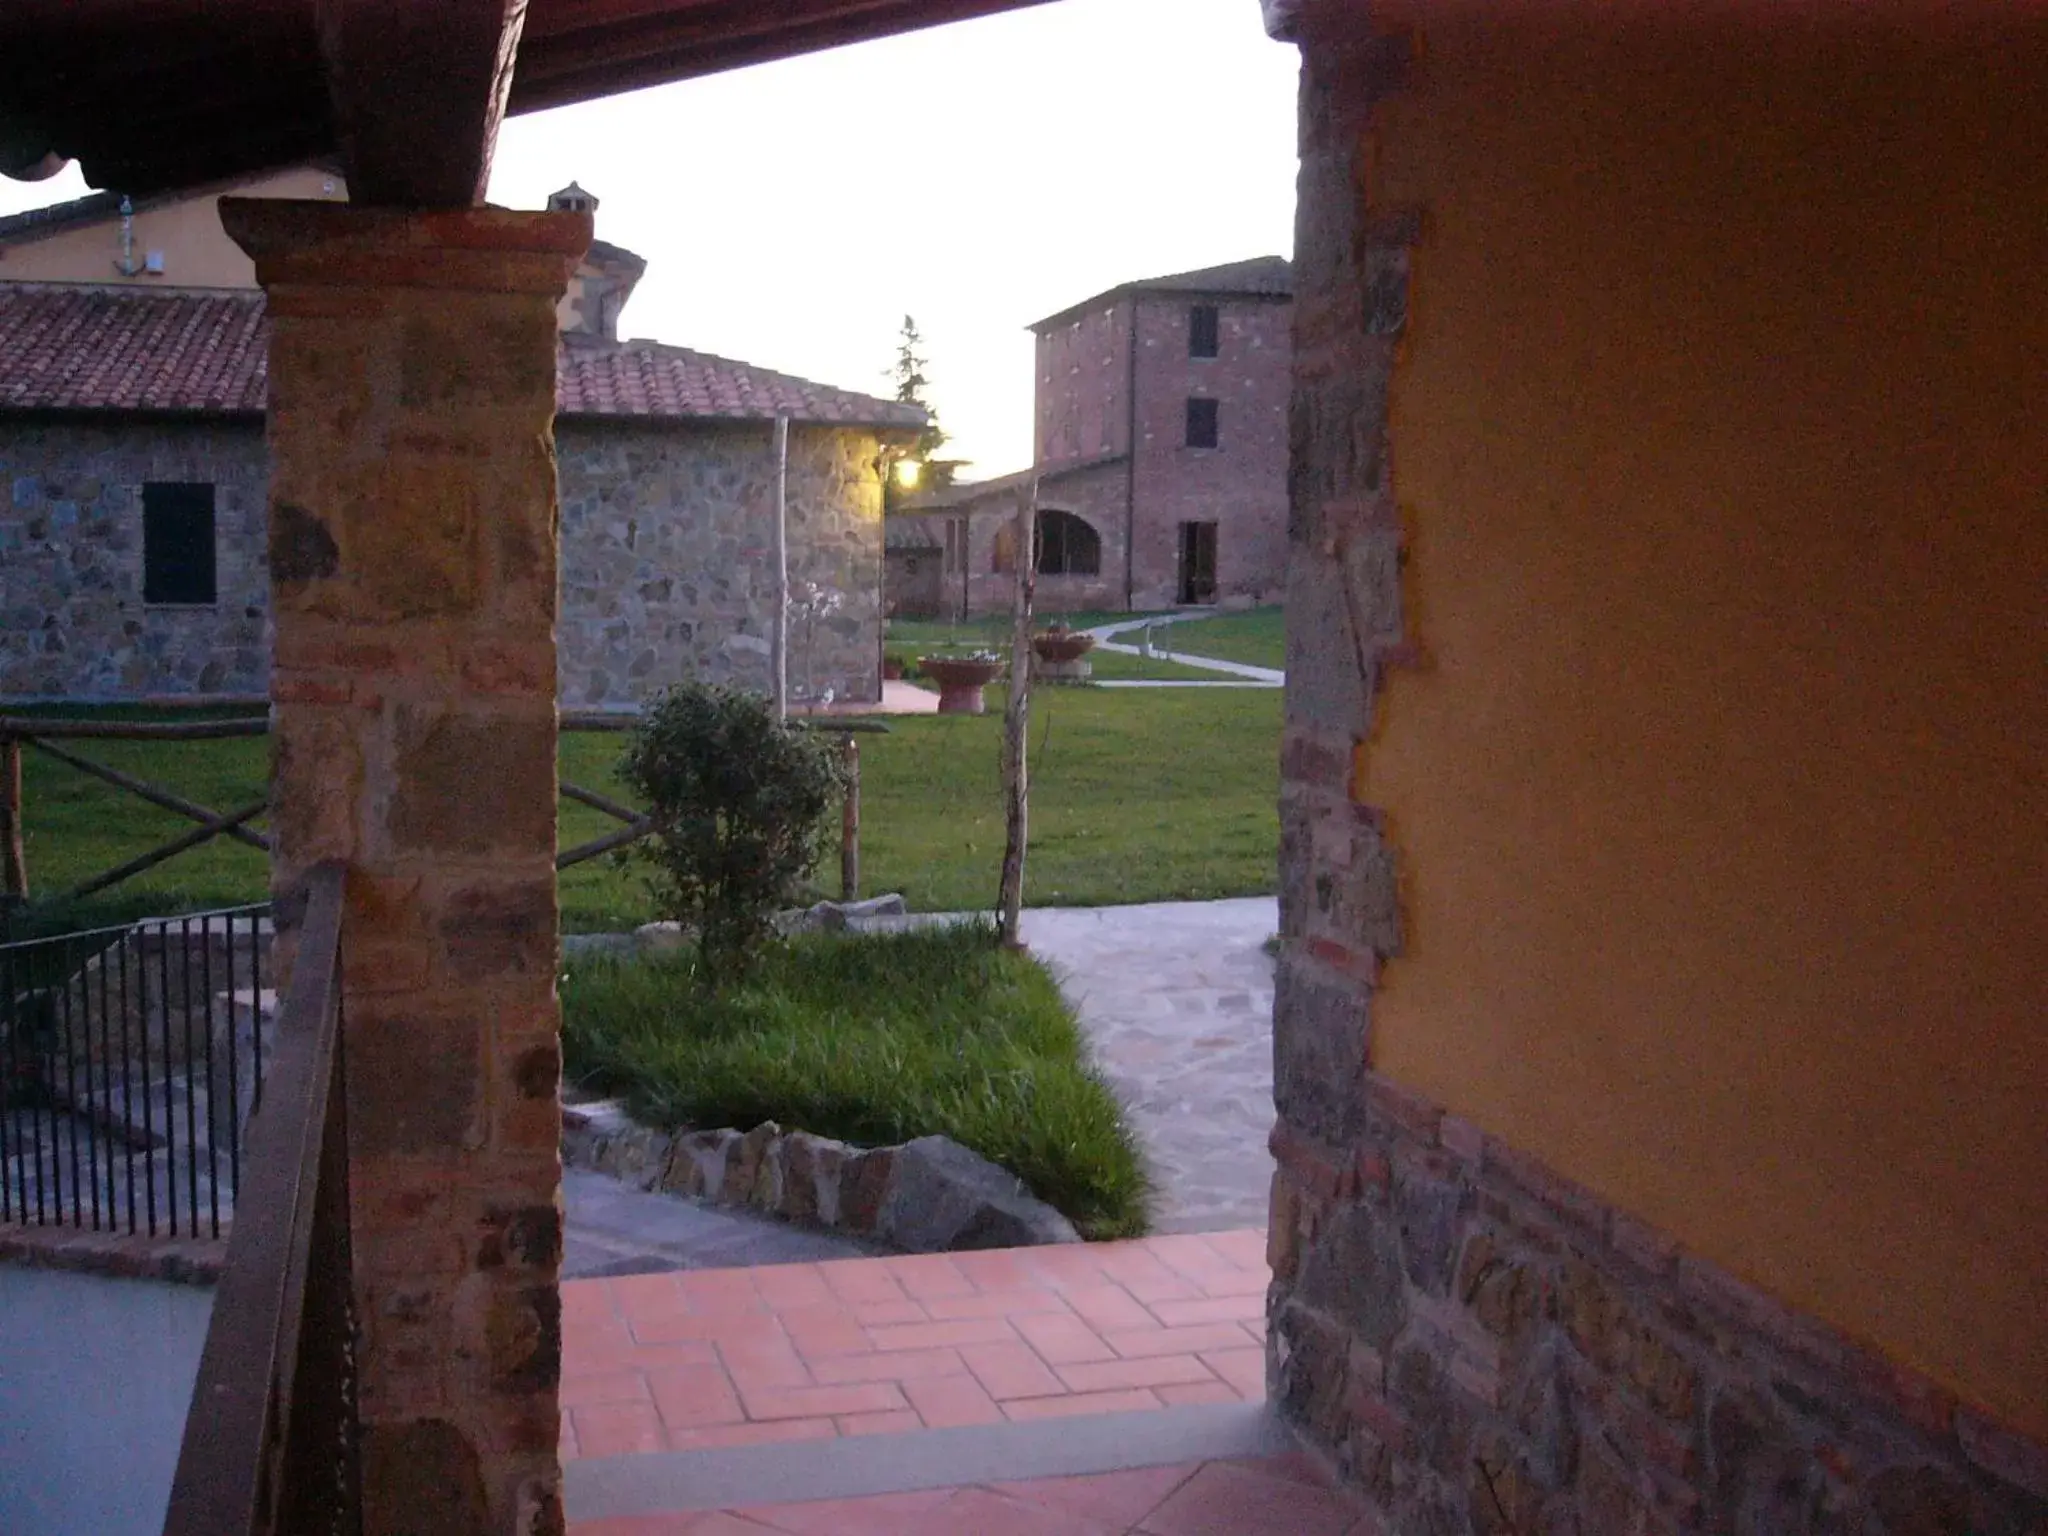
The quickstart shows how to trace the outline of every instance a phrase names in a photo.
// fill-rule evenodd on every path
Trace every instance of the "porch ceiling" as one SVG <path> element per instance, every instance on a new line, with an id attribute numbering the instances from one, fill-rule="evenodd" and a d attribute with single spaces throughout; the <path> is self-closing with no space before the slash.
<path id="1" fill-rule="evenodd" d="M 334 74 L 337 55 L 378 74 L 421 44 L 416 34 L 404 37 L 405 48 L 359 49 L 364 27 L 404 15 L 387 0 L 8 0 L 0 9 L 0 172 L 27 177 L 77 159 L 90 183 L 141 195 L 341 153 Z M 1015 9 L 1046 0 L 529 0 L 508 109 L 527 112 L 952 21 Z M 502 0 L 436 0 L 450 34 L 481 23 L 477 13 L 517 11 Z M 433 135 L 415 132 L 410 141 L 422 157 L 436 153 Z M 435 104 L 414 98 L 410 104 L 431 119 Z M 396 30 L 417 32 L 417 11 Z"/>

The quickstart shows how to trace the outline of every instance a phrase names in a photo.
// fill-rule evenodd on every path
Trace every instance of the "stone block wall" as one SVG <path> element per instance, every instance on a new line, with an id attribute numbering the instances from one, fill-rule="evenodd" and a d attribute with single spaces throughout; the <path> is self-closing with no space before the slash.
<path id="1" fill-rule="evenodd" d="M 1369 1074 L 1346 1095 L 1350 1132 L 1339 1147 L 1286 1125 L 1274 1135 L 1272 1377 L 1275 1400 L 1371 1499 L 1389 1536 L 1623 1536 L 1699 1531 L 1765 1536 L 2034 1536 L 2048 1526 L 2048 1456 L 1912 1372 L 1744 1284 L 1512 1148 Z"/>
<path id="2" fill-rule="evenodd" d="M 265 505 L 270 463 L 261 420 L 184 420 L 136 416 L 116 420 L 0 418 L 0 698 L 93 700 L 265 694 L 270 682 L 271 646 Z M 585 419 L 564 424 L 558 448 L 563 510 L 562 703 L 571 708 L 633 707 L 666 684 L 692 677 L 767 690 L 772 597 L 770 566 L 773 470 L 765 424 L 619 423 Z M 860 702 L 879 698 L 881 491 L 873 433 L 797 426 L 791 434 L 789 576 L 843 593 L 840 609 L 817 624 L 809 653 L 814 687 Z M 194 481 L 215 485 L 218 602 L 203 608 L 143 603 L 142 486 L 149 481 Z M 803 684 L 804 626 L 792 619 L 791 686 Z"/>
<path id="3" fill-rule="evenodd" d="M 0 697 L 129 698 L 151 695 L 260 695 L 267 685 L 269 663 L 268 574 L 263 551 L 267 462 L 262 422 L 136 417 L 115 424 L 81 418 L 0 418 Z M 142 486 L 155 481 L 211 482 L 215 487 L 218 601 L 209 608 L 153 605 L 143 601 Z"/>
<path id="4" fill-rule="evenodd" d="M 558 438 L 563 560 L 561 671 L 564 703 L 588 709 L 637 705 L 666 685 L 692 678 L 764 691 L 769 687 L 773 600 L 774 461 L 771 430 L 766 423 L 694 423 L 680 429 L 582 418 L 562 422 Z M 811 626 L 792 612 L 788 672 L 792 691 L 832 689 L 839 700 L 879 699 L 883 508 L 878 440 L 868 431 L 795 425 L 791 430 L 788 494 L 789 577 L 793 594 L 807 581 L 840 594 L 839 609 Z"/>

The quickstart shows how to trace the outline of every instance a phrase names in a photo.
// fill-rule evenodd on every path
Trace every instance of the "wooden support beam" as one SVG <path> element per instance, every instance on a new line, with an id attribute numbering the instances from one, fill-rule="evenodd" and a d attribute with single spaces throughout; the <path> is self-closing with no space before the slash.
<path id="1" fill-rule="evenodd" d="M 319 44 L 351 201 L 362 205 L 415 208 L 470 207 L 483 202 L 525 19 L 527 0 L 316 0 Z"/>
<path id="2" fill-rule="evenodd" d="M 849 903 L 858 900 L 861 880 L 860 863 L 861 791 L 861 755 L 858 737 L 849 733 L 842 740 L 844 778 L 841 847 L 841 878 L 842 900 Z"/>
<path id="3" fill-rule="evenodd" d="M 0 881 L 0 894 L 11 900 L 25 899 L 29 892 L 25 857 L 23 787 L 21 743 L 15 736 L 0 737 L 0 864 L 4 864 L 4 881 Z"/>

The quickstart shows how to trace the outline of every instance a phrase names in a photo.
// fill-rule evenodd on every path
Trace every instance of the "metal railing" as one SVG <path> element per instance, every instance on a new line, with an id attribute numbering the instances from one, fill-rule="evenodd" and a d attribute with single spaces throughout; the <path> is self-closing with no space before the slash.
<path id="1" fill-rule="evenodd" d="M 262 1085 L 272 1015 L 264 979 L 269 941 L 268 906 L 253 906 L 0 945 L 0 1221 L 116 1232 L 219 1237 L 231 1218 L 243 1174 L 243 1129 Z"/>
<path id="2" fill-rule="evenodd" d="M 359 1453 L 352 1300 L 341 981 L 343 870 L 331 863 L 314 869 L 262 1104 L 247 1128 L 248 1173 L 222 1279 L 217 1288 L 165 1522 L 164 1536 L 266 1536 L 275 1532 L 360 1536 Z"/>

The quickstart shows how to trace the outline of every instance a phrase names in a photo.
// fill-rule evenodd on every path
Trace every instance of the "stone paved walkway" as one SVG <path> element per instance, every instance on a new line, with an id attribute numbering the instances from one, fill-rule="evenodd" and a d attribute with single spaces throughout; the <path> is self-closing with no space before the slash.
<path id="1" fill-rule="evenodd" d="M 1161 649 L 1155 644 L 1152 657 L 1186 667 L 1217 672 L 1235 680 L 1235 686 L 1284 688 L 1285 672 L 1277 669 Z M 1203 610 L 1108 623 L 1088 631 L 1104 651 L 1133 656 L 1145 655 L 1142 646 L 1123 643 L 1118 637 L 1129 633 L 1217 616 L 1213 611 Z M 1188 680 L 1156 680 L 1144 682 L 1105 682 L 1106 687 L 1214 687 L 1220 684 Z"/>
<path id="2" fill-rule="evenodd" d="M 1266 1269 L 1263 1230 L 1111 1243 L 665 1273 L 563 1283 L 562 1451 L 566 1459 L 720 1448 L 1263 1399 Z"/>
<path id="3" fill-rule="evenodd" d="M 1277 900 L 1266 897 L 1208 902 L 1025 911 L 1023 933 L 1030 950 L 1053 965 L 1089 1036 L 1102 1068 L 1123 1101 L 1158 1183 L 1155 1229 L 1167 1233 L 1264 1226 L 1273 1169 L 1266 1142 L 1273 1122 L 1271 1039 L 1274 963 L 1262 946 L 1278 931 Z"/>
<path id="4" fill-rule="evenodd" d="M 565 1279 L 657 1273 L 681 1269 L 709 1269 L 808 1262 L 864 1256 L 878 1251 L 844 1236 L 805 1230 L 745 1211 L 727 1210 L 670 1195 L 644 1192 L 603 1174 L 565 1168 L 563 1178 L 566 1219 L 563 1273 Z"/>

